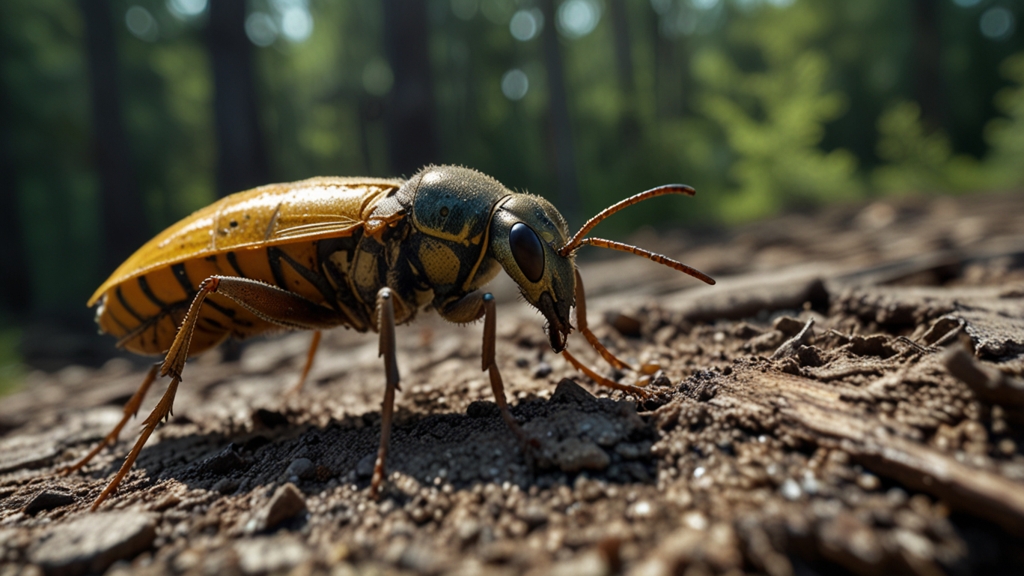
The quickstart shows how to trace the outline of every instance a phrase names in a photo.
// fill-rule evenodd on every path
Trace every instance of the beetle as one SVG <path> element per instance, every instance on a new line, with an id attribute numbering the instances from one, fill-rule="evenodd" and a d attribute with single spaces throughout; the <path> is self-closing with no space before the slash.
<path id="1" fill-rule="evenodd" d="M 502 379 L 495 362 L 496 302 L 482 287 L 503 269 L 517 284 L 526 301 L 543 314 L 551 348 L 599 384 L 642 397 L 649 395 L 642 387 L 622 384 L 601 376 L 578 361 L 566 348 L 572 308 L 576 313 L 576 328 L 605 360 L 618 369 L 631 368 L 604 347 L 587 326 L 584 289 L 574 258 L 577 248 L 589 245 L 631 252 L 713 284 L 711 277 L 665 256 L 611 240 L 585 237 L 601 220 L 632 204 L 663 194 L 695 194 L 691 186 L 664 185 L 626 199 L 600 212 L 570 238 L 565 221 L 551 203 L 539 196 L 513 192 L 483 173 L 457 166 L 427 166 L 408 180 L 324 177 L 260 187 L 223 198 L 166 229 L 128 258 L 94 293 L 87 304 L 98 305 L 96 318 L 101 330 L 118 338 L 117 346 L 139 354 L 164 355 L 164 361 L 153 366 L 126 405 L 120 422 L 88 453 L 64 472 L 79 470 L 116 438 L 159 375 L 171 380 L 117 473 L 92 504 L 93 511 L 119 486 L 160 421 L 169 416 L 186 359 L 214 347 L 228 337 L 243 338 L 280 329 L 315 331 L 301 375 L 293 390 L 300 389 L 313 363 L 322 330 L 339 326 L 377 332 L 386 375 L 380 441 L 369 492 L 375 499 L 382 484 L 399 377 L 395 349 L 395 325 L 411 322 L 419 310 L 433 308 L 446 320 L 464 324 L 484 318 L 482 370 L 488 372 L 494 397 L 506 424 L 523 442 L 529 441 L 506 405 Z"/>

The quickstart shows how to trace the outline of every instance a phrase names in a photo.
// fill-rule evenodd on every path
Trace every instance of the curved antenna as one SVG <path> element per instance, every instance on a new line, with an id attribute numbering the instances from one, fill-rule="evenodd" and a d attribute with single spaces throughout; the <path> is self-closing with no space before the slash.
<path id="1" fill-rule="evenodd" d="M 692 197 L 696 192 L 692 187 L 680 184 L 671 184 L 657 187 L 637 194 L 621 201 L 603 210 L 586 222 L 580 230 L 558 251 L 559 255 L 565 257 L 582 245 L 582 238 L 600 222 L 615 213 L 627 207 L 651 198 L 669 194 L 684 194 Z"/>
<path id="2" fill-rule="evenodd" d="M 646 258 L 660 264 L 667 266 L 696 278 L 710 285 L 714 285 L 716 283 L 714 279 L 700 271 L 681 263 L 666 256 L 645 250 L 632 245 L 599 238 L 584 238 L 580 243 L 627 252 Z"/>

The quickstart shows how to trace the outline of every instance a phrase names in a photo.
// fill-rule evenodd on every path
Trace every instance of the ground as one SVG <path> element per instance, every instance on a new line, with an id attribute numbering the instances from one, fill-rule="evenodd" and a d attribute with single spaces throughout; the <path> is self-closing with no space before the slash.
<path id="1" fill-rule="evenodd" d="M 367 489 L 379 433 L 383 377 L 374 337 L 339 330 L 328 335 L 304 392 L 284 395 L 299 373 L 308 333 L 249 343 L 235 363 L 211 354 L 188 364 L 171 420 L 159 428 L 118 493 L 94 512 L 87 511 L 134 441 L 135 423 L 80 473 L 61 476 L 57 470 L 79 458 L 113 426 L 146 368 L 118 358 L 96 369 L 77 366 L 31 375 L 22 391 L 0 400 L 0 574 L 171 573 L 389 573 L 742 574 L 1017 573 L 1024 564 L 1024 380 L 1024 195 L 891 200 L 778 218 L 725 233 L 637 235 L 636 242 L 682 260 L 719 278 L 713 288 L 636 257 L 582 262 L 593 328 L 610 349 L 639 366 L 662 369 L 647 379 L 654 398 L 642 401 L 597 387 L 549 350 L 539 315 L 524 307 L 508 284 L 498 285 L 498 359 L 514 415 L 535 442 L 528 454 L 505 427 L 479 365 L 481 325 L 450 326 L 431 316 L 398 330 L 403 391 L 399 394 L 386 489 L 380 501 L 369 500 Z M 600 372 L 634 383 L 635 373 L 613 374 L 576 335 L 568 346 Z"/>

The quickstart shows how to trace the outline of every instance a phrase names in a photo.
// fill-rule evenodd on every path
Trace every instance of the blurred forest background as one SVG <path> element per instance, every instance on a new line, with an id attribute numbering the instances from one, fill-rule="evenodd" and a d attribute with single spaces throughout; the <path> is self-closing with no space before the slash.
<path id="1" fill-rule="evenodd" d="M 94 330 L 84 301 L 115 266 L 154 233 L 222 195 L 262 184 L 321 175 L 409 176 L 427 162 L 464 164 L 555 201 L 574 226 L 604 206 L 653 185 L 682 181 L 698 188 L 698 201 L 658 201 L 639 206 L 602 225 L 613 238 L 641 225 L 704 226 L 749 220 L 784 210 L 905 193 L 947 193 L 1020 188 L 1024 180 L 1024 3 L 1017 0 L 118 0 L 2 0 L 0 9 L 0 390 L 23 374 L 18 343 L 39 324 Z"/>

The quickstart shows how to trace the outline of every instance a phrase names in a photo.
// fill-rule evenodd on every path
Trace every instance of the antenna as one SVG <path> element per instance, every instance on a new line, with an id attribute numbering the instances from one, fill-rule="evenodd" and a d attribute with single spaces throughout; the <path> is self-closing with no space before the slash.
<path id="1" fill-rule="evenodd" d="M 566 257 L 584 244 L 631 253 L 648 259 L 687 274 L 711 285 L 715 284 L 714 280 L 709 276 L 691 267 L 660 254 L 655 253 L 627 244 L 599 238 L 584 238 L 597 224 L 617 212 L 627 207 L 654 197 L 671 194 L 683 194 L 689 196 L 695 195 L 695 190 L 689 186 L 678 184 L 671 184 L 657 187 L 637 194 L 621 201 L 603 210 L 584 224 L 581 228 L 558 252 L 560 256 Z"/>

